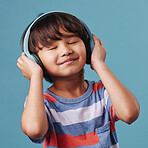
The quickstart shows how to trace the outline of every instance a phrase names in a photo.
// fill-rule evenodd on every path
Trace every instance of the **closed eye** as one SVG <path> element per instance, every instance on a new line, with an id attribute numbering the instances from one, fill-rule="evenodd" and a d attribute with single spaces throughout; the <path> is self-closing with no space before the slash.
<path id="1" fill-rule="evenodd" d="M 67 43 L 69 44 L 74 44 L 78 42 L 79 41 L 74 41 L 72 42 Z"/>
<path id="2" fill-rule="evenodd" d="M 53 50 L 57 48 L 57 46 L 50 48 L 49 49 L 49 50 Z"/>

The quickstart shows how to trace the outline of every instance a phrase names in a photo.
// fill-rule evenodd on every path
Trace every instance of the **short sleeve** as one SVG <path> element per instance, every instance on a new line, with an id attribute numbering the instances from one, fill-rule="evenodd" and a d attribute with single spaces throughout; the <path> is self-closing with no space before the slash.
<path id="1" fill-rule="evenodd" d="M 28 136 L 29 138 L 33 143 L 42 144 L 45 138 L 43 137 L 42 139 L 36 140 L 33 139 Z"/>
<path id="2" fill-rule="evenodd" d="M 111 119 L 115 122 L 119 120 L 119 118 L 117 116 L 114 108 L 109 95 L 106 89 L 104 87 L 104 97 L 106 101 L 106 108 L 108 111 Z"/>
<path id="3" fill-rule="evenodd" d="M 113 122 L 118 121 L 119 119 L 117 116 L 114 108 L 109 95 L 104 85 L 101 80 L 97 82 L 92 82 L 94 83 L 93 86 L 93 92 L 97 92 L 98 96 L 99 95 L 98 99 L 99 97 L 101 101 L 102 99 L 103 104 L 105 108 L 109 114 L 109 116 Z"/>

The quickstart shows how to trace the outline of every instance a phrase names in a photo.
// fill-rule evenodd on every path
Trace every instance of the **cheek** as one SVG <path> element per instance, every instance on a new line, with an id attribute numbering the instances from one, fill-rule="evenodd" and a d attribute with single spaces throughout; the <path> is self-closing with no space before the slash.
<path id="1" fill-rule="evenodd" d="M 46 53 L 42 53 L 44 54 L 40 54 L 39 56 L 46 70 L 47 68 L 48 70 L 49 65 L 51 67 L 56 59 L 55 60 L 54 56 L 51 56 L 53 55 Z"/>
<path id="2" fill-rule="evenodd" d="M 80 54 L 82 59 L 85 63 L 86 61 L 86 49 L 84 44 L 82 47 L 81 45 L 81 48 L 79 52 L 79 56 Z"/>

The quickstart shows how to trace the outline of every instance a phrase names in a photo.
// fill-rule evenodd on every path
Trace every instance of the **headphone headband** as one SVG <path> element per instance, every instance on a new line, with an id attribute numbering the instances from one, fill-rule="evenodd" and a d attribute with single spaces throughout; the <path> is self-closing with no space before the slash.
<path id="1" fill-rule="evenodd" d="M 24 39 L 23 45 L 23 49 L 27 57 L 33 60 L 35 59 L 30 55 L 28 45 L 29 45 L 29 41 L 30 31 L 33 25 L 41 18 L 46 15 L 50 13 L 51 12 L 46 12 L 48 13 L 45 13 L 41 15 L 32 22 L 28 28 L 25 34 Z M 35 60 L 35 62 L 36 62 L 36 61 Z"/>

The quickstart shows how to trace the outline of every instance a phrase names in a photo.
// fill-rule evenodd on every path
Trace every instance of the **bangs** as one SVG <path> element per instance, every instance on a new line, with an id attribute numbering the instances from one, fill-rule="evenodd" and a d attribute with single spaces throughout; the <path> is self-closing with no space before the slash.
<path id="1" fill-rule="evenodd" d="M 36 53 L 36 48 L 37 46 L 40 50 L 39 43 L 43 46 L 46 47 L 50 45 L 51 44 L 51 40 L 61 40 L 62 37 L 70 37 L 60 32 L 59 29 L 62 29 L 67 32 L 74 33 L 76 37 L 77 36 L 79 37 L 84 41 L 84 45 L 87 40 L 87 33 L 84 27 L 80 21 L 74 16 L 66 13 L 56 12 L 53 13 L 50 13 L 46 16 L 45 16 L 35 23 L 31 29 L 31 31 L 29 39 L 29 46 L 30 52 Z"/>

